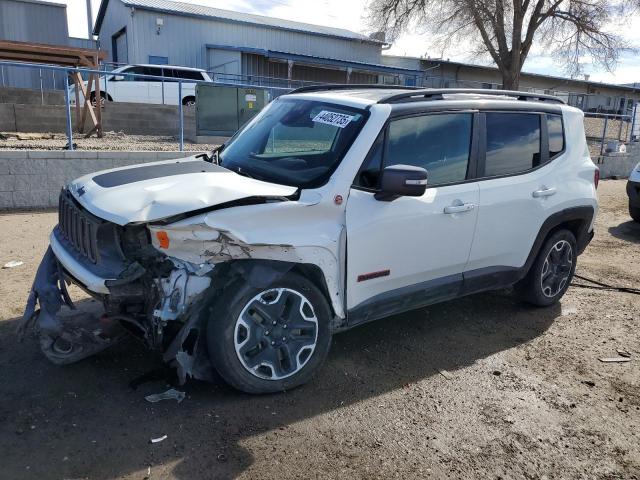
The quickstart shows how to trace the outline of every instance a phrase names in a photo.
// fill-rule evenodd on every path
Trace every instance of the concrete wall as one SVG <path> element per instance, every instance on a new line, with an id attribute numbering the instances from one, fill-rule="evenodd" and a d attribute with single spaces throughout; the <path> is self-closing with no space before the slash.
<path id="1" fill-rule="evenodd" d="M 59 193 L 62 186 L 83 175 L 98 171 L 117 167 L 177 158 L 182 158 L 196 154 L 198 152 L 134 152 L 30 151 L 0 151 L 0 210 L 28 208 L 49 208 L 57 206 Z"/>
<path id="2" fill-rule="evenodd" d="M 11 87 L 0 88 L 0 104 L 10 103 L 23 104 L 31 104 L 62 105 L 64 104 L 64 92 L 60 90 L 43 90 L 42 92 L 38 89 L 21 88 Z"/>
<path id="3" fill-rule="evenodd" d="M 179 132 L 179 111 L 177 106 L 124 103 L 113 102 L 107 104 L 103 111 L 103 131 L 121 131 L 127 134 L 138 135 L 150 135 L 177 136 Z M 0 104 L 0 132 L 66 133 L 66 112 L 64 105 L 14 104 Z M 184 121 L 185 137 L 195 137 L 195 107 L 184 107 Z M 72 107 L 72 118 L 75 119 L 75 109 Z"/>

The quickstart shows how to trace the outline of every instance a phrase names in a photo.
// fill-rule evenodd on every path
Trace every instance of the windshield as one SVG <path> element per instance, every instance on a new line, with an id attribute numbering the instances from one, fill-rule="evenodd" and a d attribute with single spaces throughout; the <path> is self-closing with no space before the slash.
<path id="1" fill-rule="evenodd" d="M 366 111 L 334 104 L 305 100 L 280 98 L 270 104 L 255 121 L 251 123 L 235 136 L 219 155 L 220 165 L 236 172 L 253 178 L 300 188 L 312 188 L 320 186 L 326 182 L 339 163 L 364 123 L 368 115 Z"/>

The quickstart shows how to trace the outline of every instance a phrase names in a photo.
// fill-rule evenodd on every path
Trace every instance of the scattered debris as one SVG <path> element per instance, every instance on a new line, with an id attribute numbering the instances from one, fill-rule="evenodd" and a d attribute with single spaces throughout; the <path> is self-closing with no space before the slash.
<path id="1" fill-rule="evenodd" d="M 621 357 L 624 357 L 631 358 L 631 353 L 627 350 L 625 349 L 619 348 L 618 347 L 617 352 Z"/>
<path id="2" fill-rule="evenodd" d="M 567 316 L 571 315 L 576 314 L 578 313 L 578 309 L 576 307 L 572 306 L 564 308 L 561 309 L 561 315 L 563 316 Z"/>
<path id="3" fill-rule="evenodd" d="M 495 370 L 491 373 L 495 376 L 499 376 L 503 373 L 502 372 L 498 370 Z"/>
<path id="4" fill-rule="evenodd" d="M 156 403 L 163 400 L 176 400 L 178 404 L 184 400 L 185 396 L 185 392 L 181 391 L 172 388 L 162 393 L 147 395 L 145 398 L 148 402 L 152 403 Z"/>
<path id="5" fill-rule="evenodd" d="M 166 435 L 161 436 L 163 437 L 154 438 L 150 439 L 150 443 L 155 444 L 155 443 L 159 443 L 163 441 L 169 437 Z"/>
<path id="6" fill-rule="evenodd" d="M 20 266 L 24 264 L 24 262 L 15 260 L 12 260 L 7 263 L 1 268 L 6 269 L 14 268 Z"/>
<path id="7" fill-rule="evenodd" d="M 599 358 L 600 361 L 606 363 L 619 363 L 630 362 L 631 359 L 628 357 L 618 356 L 620 357 L 605 357 Z"/>
<path id="8" fill-rule="evenodd" d="M 217 455 L 217 460 L 220 462 L 226 462 L 227 460 L 227 456 L 223 453 L 221 453 Z"/>
<path id="9" fill-rule="evenodd" d="M 450 372 L 447 371 L 443 369 L 440 369 L 439 372 L 442 376 L 448 380 L 454 379 Z"/>
<path id="10" fill-rule="evenodd" d="M 590 380 L 585 380 L 581 382 L 590 387 L 595 387 L 596 383 Z"/>

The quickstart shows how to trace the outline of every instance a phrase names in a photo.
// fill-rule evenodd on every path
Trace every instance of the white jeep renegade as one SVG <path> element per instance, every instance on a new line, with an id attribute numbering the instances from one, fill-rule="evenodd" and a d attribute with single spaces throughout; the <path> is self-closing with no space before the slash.
<path id="1" fill-rule="evenodd" d="M 307 382 L 328 354 L 332 334 L 383 317 L 478 292 L 511 286 L 533 305 L 548 306 L 558 301 L 569 287 L 578 257 L 592 238 L 597 202 L 598 171 L 590 159 L 585 139 L 582 112 L 553 97 L 519 92 L 476 90 L 429 90 L 368 86 L 307 87 L 278 98 L 212 155 L 115 169 L 84 176 L 62 189 L 58 224 L 50 236 L 50 248 L 39 268 L 24 316 L 23 326 L 36 319 L 42 348 L 51 361 L 62 364 L 78 360 L 116 342 L 124 330 L 141 338 L 151 348 L 163 350 L 165 361 L 176 367 L 180 378 L 212 379 L 215 370 L 235 388 L 252 393 L 281 391 Z M 98 324 L 85 319 L 70 321 L 60 309 L 73 305 L 64 285 L 73 281 L 105 307 Z"/>

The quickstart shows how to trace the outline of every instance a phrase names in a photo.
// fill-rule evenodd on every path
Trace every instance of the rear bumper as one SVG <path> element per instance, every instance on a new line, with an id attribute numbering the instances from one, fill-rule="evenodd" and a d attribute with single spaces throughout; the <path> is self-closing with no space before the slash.
<path id="1" fill-rule="evenodd" d="M 629 198 L 629 206 L 640 208 L 640 182 L 628 181 L 626 189 L 627 190 L 627 194 Z"/>

